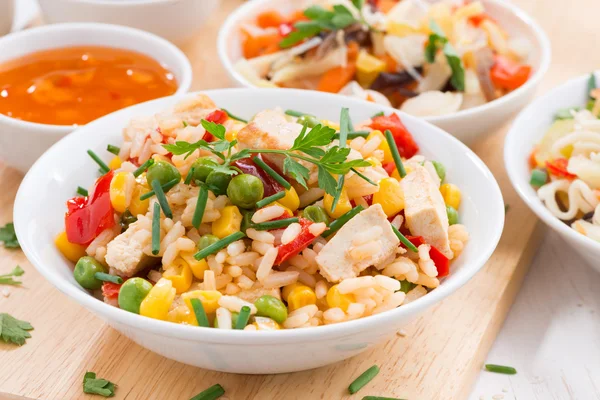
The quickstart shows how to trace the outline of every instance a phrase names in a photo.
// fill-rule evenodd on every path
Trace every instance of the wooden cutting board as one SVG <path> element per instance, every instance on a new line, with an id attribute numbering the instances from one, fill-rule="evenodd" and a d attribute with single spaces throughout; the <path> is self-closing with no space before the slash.
<path id="1" fill-rule="evenodd" d="M 82 393 L 82 377 L 87 370 L 118 384 L 116 399 L 187 399 L 218 382 L 225 388 L 227 399 L 358 399 L 367 394 L 411 399 L 462 399 L 466 398 L 520 286 L 539 241 L 540 231 L 537 220 L 511 188 L 503 166 L 502 151 L 505 127 L 473 147 L 496 176 L 509 209 L 503 237 L 495 253 L 482 271 L 463 288 L 407 327 L 405 336 L 399 336 L 349 360 L 327 367 L 299 373 L 263 376 L 233 375 L 208 371 L 175 362 L 150 352 L 132 342 L 59 292 L 42 278 L 27 261 L 21 251 L 0 249 L 0 271 L 9 271 L 17 263 L 25 269 L 22 287 L 10 288 L 10 297 L 0 296 L 0 310 L 32 323 L 35 328 L 26 345 L 19 347 L 0 343 L 0 398 L 57 400 L 93 398 Z M 582 41 L 573 40 L 581 32 L 576 18 L 584 18 L 591 24 L 594 13 L 577 14 L 593 4 L 593 0 L 572 0 L 569 8 L 554 8 L 533 0 L 519 0 L 518 4 L 537 19 L 553 39 L 555 58 L 564 60 L 559 67 L 552 68 L 542 84 L 542 92 L 572 76 L 589 71 L 598 65 L 599 55 L 592 60 Z M 221 7 L 194 43 L 183 49 L 192 61 L 195 79 L 192 90 L 226 87 L 230 84 L 216 54 L 216 33 L 225 16 L 242 0 L 223 0 Z M 0 226 L 12 220 L 12 203 L 23 175 L 0 164 Z M 348 397 L 346 389 L 350 381 L 373 364 L 381 366 L 381 373 L 357 395 Z M 560 23 L 561 32 L 552 29 Z M 579 54 L 573 50 L 581 46 Z"/>

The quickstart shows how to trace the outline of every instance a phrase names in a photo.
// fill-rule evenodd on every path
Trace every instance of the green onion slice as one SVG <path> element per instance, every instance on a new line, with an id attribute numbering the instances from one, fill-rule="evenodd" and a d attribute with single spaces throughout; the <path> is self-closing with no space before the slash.
<path id="1" fill-rule="evenodd" d="M 235 115 L 231 113 L 227 110 L 226 109 L 222 109 L 229 117 L 233 119 L 244 123 L 248 123 L 248 120 L 242 118 Z"/>
<path id="2" fill-rule="evenodd" d="M 192 221 L 192 225 L 197 229 L 199 229 L 206 208 L 208 196 L 208 192 L 207 188 L 203 185 L 200 186 L 195 210 L 193 216 Z"/>
<path id="3" fill-rule="evenodd" d="M 179 183 L 180 179 L 176 178 L 162 185 L 162 189 L 164 193 L 166 193 L 172 188 Z M 140 200 L 145 200 L 155 195 L 154 189 L 140 196 Z"/>
<path id="4" fill-rule="evenodd" d="M 259 157 L 255 156 L 252 160 L 262 169 L 269 175 L 286 189 L 289 190 L 291 189 L 291 184 L 286 180 L 267 164 Z"/>
<path id="5" fill-rule="evenodd" d="M 133 172 L 133 174 L 136 178 L 137 177 L 143 173 L 145 171 L 152 165 L 154 164 L 154 159 L 150 159 L 145 162 Z"/>
<path id="6" fill-rule="evenodd" d="M 348 132 L 347 135 L 347 139 L 353 139 L 357 137 L 362 137 L 366 138 L 371 133 L 368 131 L 355 131 L 351 132 Z M 339 140 L 340 138 L 340 134 L 339 132 L 334 135 L 334 138 Z"/>
<path id="7" fill-rule="evenodd" d="M 348 127 L 351 125 L 349 114 L 349 109 L 345 107 L 341 109 L 340 121 L 339 144 L 340 148 L 345 148 L 347 144 L 348 132 L 354 130 Z"/>
<path id="8" fill-rule="evenodd" d="M 184 184 L 188 185 L 190 184 L 193 177 L 195 171 L 195 167 L 191 167 L 184 181 Z"/>
<path id="9" fill-rule="evenodd" d="M 173 215 L 169 205 L 162 187 L 157 179 L 152 181 L 151 185 L 154 190 L 156 196 L 159 204 L 163 211 L 163 212 L 167 218 L 173 218 Z"/>
<path id="10" fill-rule="evenodd" d="M 548 180 L 548 173 L 543 169 L 533 169 L 531 175 L 530 184 L 535 187 L 538 188 L 544 185 Z"/>
<path id="11" fill-rule="evenodd" d="M 199 326 L 204 327 L 209 327 L 209 322 L 205 311 L 202 303 L 199 299 L 195 298 L 191 298 L 190 301 L 191 304 Z"/>
<path id="12" fill-rule="evenodd" d="M 120 151 L 120 148 L 116 146 L 109 144 L 108 145 L 106 150 L 111 153 L 118 156 Z"/>
<path id="13" fill-rule="evenodd" d="M 485 367 L 486 370 L 492 372 L 506 374 L 513 375 L 517 373 L 516 369 L 512 367 L 508 366 L 499 365 L 493 364 L 486 364 Z"/>
<path id="14" fill-rule="evenodd" d="M 184 120 L 182 122 L 184 129 L 186 126 L 187 128 L 189 124 Z"/>
<path id="15" fill-rule="evenodd" d="M 388 145 L 390 149 L 397 169 L 399 173 L 400 177 L 404 178 L 406 175 L 406 171 L 403 165 L 401 157 L 398 151 L 397 146 L 393 138 L 392 134 L 390 130 L 385 130 L 385 135 Z"/>
<path id="16" fill-rule="evenodd" d="M 383 111 L 381 111 L 377 113 L 372 116 L 371 119 L 378 117 L 383 116 L 385 115 Z"/>
<path id="17" fill-rule="evenodd" d="M 365 209 L 360 204 L 352 209 L 341 216 L 330 224 L 329 229 L 321 235 L 326 238 L 336 232 L 351 219 L 360 212 Z"/>
<path id="18" fill-rule="evenodd" d="M 158 255 L 160 248 L 160 205 L 156 202 L 153 209 L 152 232 L 152 255 Z"/>
<path id="19" fill-rule="evenodd" d="M 418 252 L 418 251 L 417 247 L 404 236 L 395 226 L 390 224 L 391 227 L 395 234 L 398 238 L 402 244 L 403 244 L 410 250 L 414 252 Z"/>
<path id="20" fill-rule="evenodd" d="M 345 181 L 345 177 L 344 175 L 340 175 L 338 179 L 338 182 L 332 204 L 331 211 L 332 212 L 334 212 L 336 208 L 343 190 L 343 186 Z"/>
<path id="21" fill-rule="evenodd" d="M 81 195 L 82 196 L 87 197 L 89 193 L 88 194 L 88 190 L 80 186 L 78 186 L 77 189 L 77 194 Z"/>
<path id="22" fill-rule="evenodd" d="M 374 378 L 378 374 L 380 370 L 377 365 L 374 365 L 368 369 L 364 372 L 356 379 L 349 385 L 348 389 L 351 394 L 353 394 L 357 392 Z"/>
<path id="23" fill-rule="evenodd" d="M 110 169 L 92 150 L 87 150 L 88 155 L 100 166 L 100 169 L 103 174 L 107 173 L 111 170 Z"/>
<path id="24" fill-rule="evenodd" d="M 256 203 L 256 208 L 261 208 L 278 200 L 284 197 L 285 197 L 286 193 L 283 191 L 281 191 L 265 198 L 264 198 Z"/>
<path id="25" fill-rule="evenodd" d="M 250 316 L 250 312 L 251 310 L 249 306 L 243 306 L 241 309 L 236 322 L 234 329 L 240 330 L 244 329 L 248 322 Z"/>
<path id="26" fill-rule="evenodd" d="M 200 393 L 189 400 L 215 400 L 225 394 L 225 390 L 223 388 L 220 384 L 216 384 Z"/>
<path id="27" fill-rule="evenodd" d="M 215 253 L 224 248 L 230 244 L 246 236 L 242 231 L 238 231 L 204 248 L 195 254 L 194 257 L 197 261 L 205 258 L 210 255 Z"/>
<path id="28" fill-rule="evenodd" d="M 294 110 L 289 109 L 285 111 L 285 114 L 288 115 L 296 117 L 301 117 L 305 115 L 311 115 L 306 113 Z"/>
<path id="29" fill-rule="evenodd" d="M 101 272 L 96 272 L 94 275 L 96 279 L 100 280 L 101 281 L 111 282 L 117 284 L 121 284 L 123 283 L 123 279 L 119 276 L 109 274 Z"/>
<path id="30" fill-rule="evenodd" d="M 255 224 L 253 228 L 260 231 L 267 230 L 278 229 L 286 227 L 293 223 L 299 222 L 299 218 L 293 217 L 294 218 L 289 218 L 272 221 L 269 221 L 261 223 Z"/>
<path id="31" fill-rule="evenodd" d="M 377 183 L 376 183 L 369 178 L 367 177 L 363 174 L 358 171 L 354 168 L 351 168 L 352 171 L 361 178 L 366 181 L 370 184 L 376 186 L 377 186 Z"/>

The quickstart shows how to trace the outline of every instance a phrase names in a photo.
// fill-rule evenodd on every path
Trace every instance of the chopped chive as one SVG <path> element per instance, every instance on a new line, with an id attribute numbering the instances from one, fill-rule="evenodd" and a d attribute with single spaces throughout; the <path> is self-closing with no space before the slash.
<path id="1" fill-rule="evenodd" d="M 183 119 L 182 123 L 184 128 L 187 127 L 188 127 L 189 124 L 185 121 Z"/>
<path id="2" fill-rule="evenodd" d="M 173 218 L 173 215 L 161 185 L 157 178 L 152 181 L 151 185 L 154 190 L 156 196 L 159 204 L 163 211 L 163 212 L 167 218 Z"/>
<path id="3" fill-rule="evenodd" d="M 592 95 L 591 97 L 591 92 L 597 87 L 596 83 L 596 79 L 595 74 L 596 73 L 592 72 L 588 80 L 588 97 L 591 99 L 593 99 Z"/>
<path id="4" fill-rule="evenodd" d="M 505 214 L 509 211 L 510 207 L 510 206 L 509 204 L 505 204 L 504 208 L 505 210 Z"/>
<path id="5" fill-rule="evenodd" d="M 258 223 L 253 226 L 254 229 L 259 231 L 277 229 L 286 227 L 293 223 L 299 222 L 299 218 L 293 217 L 294 218 L 289 218 L 272 221 L 262 222 L 264 223 Z"/>
<path id="6" fill-rule="evenodd" d="M 349 109 L 345 107 L 341 109 L 340 121 L 339 144 L 340 148 L 345 148 L 347 144 L 346 144 L 349 131 L 353 131 L 353 129 L 349 129 L 350 122 L 349 121 Z"/>
<path id="7" fill-rule="evenodd" d="M 154 203 L 153 213 L 152 228 L 152 255 L 158 255 L 160 248 L 160 206 L 158 203 Z"/>
<path id="8" fill-rule="evenodd" d="M 337 231 L 346 223 L 351 219 L 357 214 L 363 210 L 364 210 L 364 206 L 358 205 L 338 218 L 329 225 L 329 229 L 321 235 L 326 238 Z"/>
<path id="9" fill-rule="evenodd" d="M 256 208 L 261 208 L 278 200 L 284 197 L 285 197 L 286 193 L 284 191 L 280 191 L 280 192 L 262 199 L 256 203 Z"/>
<path id="10" fill-rule="evenodd" d="M 227 110 L 226 109 L 222 109 L 229 117 L 233 119 L 241 122 L 248 123 L 248 120 L 246 120 L 231 113 Z"/>
<path id="11" fill-rule="evenodd" d="M 361 399 L 364 400 L 405 400 L 407 399 L 393 398 L 389 397 L 373 396 L 365 396 Z"/>
<path id="12" fill-rule="evenodd" d="M 145 162 L 133 172 L 133 174 L 136 178 L 137 177 L 143 173 L 145 171 L 152 165 L 154 164 L 154 159 L 150 159 Z"/>
<path id="13" fill-rule="evenodd" d="M 117 284 L 121 284 L 123 283 L 123 279 L 119 276 L 109 274 L 101 272 L 96 272 L 94 275 L 96 279 L 100 280 L 101 281 L 111 282 Z"/>
<path id="14" fill-rule="evenodd" d="M 189 400 L 214 400 L 222 396 L 225 392 L 223 388 L 220 384 L 216 384 L 200 393 Z"/>
<path id="15" fill-rule="evenodd" d="M 306 113 L 294 110 L 289 109 L 285 111 L 285 114 L 296 117 L 301 117 L 305 115 L 311 115 Z"/>
<path id="16" fill-rule="evenodd" d="M 349 132 L 350 132 L 354 131 L 354 127 L 351 119 L 349 115 L 348 114 L 347 120 L 347 124 L 346 124 L 348 131 Z"/>
<path id="17" fill-rule="evenodd" d="M 404 178 L 406 175 L 406 171 L 403 165 L 401 157 L 398 151 L 397 146 L 393 138 L 392 134 L 390 130 L 385 130 L 385 135 L 388 145 L 390 149 L 397 169 L 400 177 Z"/>
<path id="18" fill-rule="evenodd" d="M 179 178 L 175 178 L 161 186 L 164 193 L 166 193 L 172 188 L 179 183 L 180 179 Z M 145 200 L 155 195 L 155 194 L 154 190 L 151 191 L 146 193 L 140 196 L 140 200 Z"/>
<path id="19" fill-rule="evenodd" d="M 192 225 L 197 229 L 199 229 L 206 208 L 208 196 L 208 191 L 205 185 L 200 186 L 195 210 L 193 216 L 192 221 Z"/>
<path id="20" fill-rule="evenodd" d="M 82 196 L 87 197 L 88 195 L 88 190 L 80 186 L 78 186 L 77 189 L 77 194 L 81 195 Z"/>
<path id="21" fill-rule="evenodd" d="M 104 174 L 109 172 L 110 170 L 110 168 L 95 154 L 92 150 L 88 150 L 87 152 L 90 157 L 100 166 L 100 172 Z"/>
<path id="22" fill-rule="evenodd" d="M 406 280 L 401 280 L 400 283 L 401 284 L 400 291 L 407 293 L 409 292 L 417 286 L 415 283 L 412 283 Z"/>
<path id="23" fill-rule="evenodd" d="M 290 190 L 292 185 L 286 180 L 267 164 L 260 158 L 261 157 L 256 156 L 252 158 L 254 162 L 270 176 L 285 188 L 285 189 Z"/>
<path id="24" fill-rule="evenodd" d="M 359 172 L 354 168 L 351 168 L 351 170 L 361 178 L 366 181 L 370 184 L 376 186 L 377 186 L 377 183 L 376 183 L 369 178 L 367 177 L 363 174 Z"/>
<path id="25" fill-rule="evenodd" d="M 371 119 L 378 117 L 383 116 L 385 115 L 383 111 L 381 111 L 377 113 L 372 116 Z"/>
<path id="26" fill-rule="evenodd" d="M 486 370 L 492 372 L 506 374 L 513 375 L 517 373 L 516 369 L 512 367 L 492 364 L 486 364 L 485 367 Z"/>
<path id="27" fill-rule="evenodd" d="M 418 248 L 403 235 L 395 226 L 390 224 L 395 234 L 398 238 L 402 244 L 403 244 L 410 250 L 414 252 L 418 252 Z"/>
<path id="28" fill-rule="evenodd" d="M 380 370 L 377 365 L 374 365 L 365 371 L 356 379 L 349 385 L 348 389 L 351 394 L 353 394 L 357 392 L 374 378 L 378 374 Z"/>
<path id="29" fill-rule="evenodd" d="M 251 310 L 249 306 L 243 306 L 240 311 L 235 325 L 234 329 L 240 330 L 244 329 L 248 322 L 250 316 L 250 312 Z"/>
<path id="30" fill-rule="evenodd" d="M 195 254 L 194 257 L 197 261 L 205 258 L 210 255 L 217 252 L 232 243 L 246 236 L 243 232 L 239 231 L 229 235 L 222 239 L 204 248 Z"/>
<path id="31" fill-rule="evenodd" d="M 530 181 L 530 185 L 535 187 L 538 188 L 544 185 L 548 180 L 548 173 L 543 169 L 536 169 L 532 170 Z"/>
<path id="32" fill-rule="evenodd" d="M 188 185 L 190 184 L 193 177 L 195 171 L 195 167 L 191 167 L 184 181 L 184 184 Z"/>
<path id="33" fill-rule="evenodd" d="M 370 133 L 369 131 L 354 131 L 352 132 L 348 132 L 347 135 L 347 139 L 353 139 L 357 137 L 368 137 Z M 340 136 L 340 132 L 338 132 L 334 135 L 334 139 L 338 139 L 339 141 Z"/>
<path id="34" fill-rule="evenodd" d="M 191 304 L 199 326 L 204 327 L 209 327 L 209 324 L 207 316 L 202 303 L 199 299 L 195 298 L 191 298 L 190 301 Z"/>
<path id="35" fill-rule="evenodd" d="M 555 114 L 554 117 L 555 120 L 572 119 L 573 119 L 571 112 L 572 111 L 576 112 L 581 110 L 581 108 L 577 107 L 573 107 L 575 108 L 566 108 L 558 110 Z"/>
<path id="36" fill-rule="evenodd" d="M 340 197 L 342 193 L 343 187 L 345 181 L 345 177 L 346 176 L 342 175 L 338 178 L 338 182 L 332 204 L 331 210 L 332 214 L 334 212 L 339 201 Z"/>
<path id="37" fill-rule="evenodd" d="M 109 144 L 108 145 L 106 150 L 111 153 L 118 156 L 120 152 L 120 148 L 116 146 Z"/>

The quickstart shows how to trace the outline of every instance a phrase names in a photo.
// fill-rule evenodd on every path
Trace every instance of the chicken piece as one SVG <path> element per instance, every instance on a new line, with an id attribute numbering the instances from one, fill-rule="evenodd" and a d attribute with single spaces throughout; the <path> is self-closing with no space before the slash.
<path id="1" fill-rule="evenodd" d="M 424 168 L 419 166 L 412 172 L 402 179 L 400 183 L 404 194 L 406 223 L 412 235 L 423 237 L 426 243 L 435 247 L 447 257 L 452 258 L 453 254 L 449 246 L 448 231 L 449 224 L 444 200 L 438 187 L 433 180 L 429 172 Z"/>
<path id="2" fill-rule="evenodd" d="M 398 246 L 399 240 L 394 233 L 380 204 L 374 204 L 354 217 L 344 225 L 319 253 L 316 258 L 321 274 L 330 282 L 338 282 L 344 279 L 357 277 L 360 272 L 372 265 L 377 265 L 395 253 Z"/>
<path id="3" fill-rule="evenodd" d="M 259 283 L 255 283 L 251 288 L 247 290 L 243 290 L 235 295 L 248 302 L 253 303 L 259 298 L 264 295 L 269 295 L 274 297 L 278 299 L 281 299 L 280 291 L 279 288 L 273 288 L 269 289 L 265 288 Z"/>
<path id="4" fill-rule="evenodd" d="M 105 259 L 109 267 L 114 268 L 120 276 L 129 277 L 134 275 L 141 270 L 147 267 L 153 263 L 155 259 L 146 255 L 142 250 L 151 242 L 151 233 L 139 228 L 137 221 L 129 226 L 127 230 L 119 235 L 107 245 L 107 252 Z"/>
<path id="5" fill-rule="evenodd" d="M 192 126 L 197 126 L 211 113 L 217 109 L 215 103 L 206 94 L 198 94 L 183 99 L 175 105 L 172 109 L 156 114 L 155 117 L 161 134 L 171 137 L 175 137 L 178 131 L 184 128 L 183 121 Z"/>

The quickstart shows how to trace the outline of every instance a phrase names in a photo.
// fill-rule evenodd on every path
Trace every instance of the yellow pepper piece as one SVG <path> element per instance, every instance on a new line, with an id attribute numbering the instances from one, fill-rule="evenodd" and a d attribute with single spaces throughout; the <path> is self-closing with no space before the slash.
<path id="1" fill-rule="evenodd" d="M 320 120 L 321 124 L 329 127 L 338 131 L 340 130 L 340 126 L 338 123 L 328 120 Z"/>
<path id="2" fill-rule="evenodd" d="M 304 285 L 299 285 L 291 291 L 287 299 L 288 307 L 290 312 L 305 306 L 307 305 L 316 304 L 316 295 L 314 291 L 309 287 Z"/>
<path id="3" fill-rule="evenodd" d="M 375 130 L 371 132 L 367 138 L 367 141 L 374 137 L 378 137 L 381 141 L 381 143 L 378 147 L 378 149 L 382 150 L 384 155 L 383 162 L 386 163 L 394 162 L 393 158 L 392 153 L 385 137 L 382 132 L 378 130 Z"/>
<path id="4" fill-rule="evenodd" d="M 285 196 L 278 200 L 278 203 L 284 207 L 290 210 L 290 212 L 296 211 L 299 207 L 300 203 L 299 197 L 293 186 L 289 190 L 285 190 Z"/>
<path id="5" fill-rule="evenodd" d="M 243 217 L 239 210 L 237 206 L 225 206 L 221 212 L 221 216 L 217 220 L 212 223 L 212 233 L 216 236 L 221 239 L 240 230 Z"/>
<path id="6" fill-rule="evenodd" d="M 365 50 L 361 50 L 359 53 L 356 64 L 357 69 L 356 73 L 357 79 L 360 85 L 364 87 L 370 86 L 372 82 L 376 79 L 381 72 L 385 71 L 386 63 L 378 58 L 371 55 Z"/>
<path id="7" fill-rule="evenodd" d="M 254 318 L 255 322 L 251 323 L 260 331 L 277 330 L 281 329 L 280 325 L 275 321 L 270 318 L 265 317 L 255 316 Z"/>
<path id="8" fill-rule="evenodd" d="M 109 162 L 108 166 L 111 170 L 115 170 L 120 168 L 122 164 L 122 161 L 119 156 L 116 156 Z"/>
<path id="9" fill-rule="evenodd" d="M 373 194 L 373 204 L 379 204 L 382 206 L 383 210 L 388 217 L 391 217 L 397 214 L 402 210 L 403 210 L 405 205 L 403 192 L 399 181 L 391 177 L 389 178 L 385 178 L 379 181 L 379 191 Z"/>
<path id="10" fill-rule="evenodd" d="M 132 173 L 123 171 L 115 174 L 110 184 L 110 195 L 111 203 L 116 212 L 122 213 L 127 209 L 128 203 L 128 197 L 132 195 L 132 186 L 135 185 L 135 179 Z"/>
<path id="11" fill-rule="evenodd" d="M 213 290 L 195 290 L 182 294 L 182 297 L 189 310 L 193 312 L 193 308 L 190 300 L 193 298 L 199 299 L 202 303 L 204 309 L 207 314 L 215 313 L 219 306 L 218 302 L 222 295 L 219 291 Z"/>
<path id="12" fill-rule="evenodd" d="M 327 194 L 324 195 L 323 204 L 326 211 L 328 215 L 332 218 L 336 219 L 352 209 L 352 206 L 346 190 L 347 189 L 343 188 L 342 189 L 339 200 L 336 207 L 334 211 L 331 210 L 333 203 L 333 198 L 331 195 Z"/>
<path id="13" fill-rule="evenodd" d="M 176 294 L 181 294 L 189 289 L 192 283 L 193 278 L 192 271 L 190 267 L 186 261 L 182 257 L 178 257 L 164 270 L 163 277 L 170 280 L 173 286 L 176 290 Z"/>
<path id="14" fill-rule="evenodd" d="M 230 131 L 229 130 L 226 134 L 226 139 L 231 142 L 231 141 L 236 140 L 238 133 L 238 131 L 234 130 Z"/>
<path id="15" fill-rule="evenodd" d="M 161 320 L 165 320 L 175 297 L 176 291 L 173 287 L 171 281 L 162 277 L 153 287 L 140 305 L 140 315 Z"/>
<path id="16" fill-rule="evenodd" d="M 87 255 L 84 246 L 77 244 L 69 242 L 67 238 L 66 232 L 63 231 L 55 237 L 55 244 L 59 251 L 70 261 L 75 263 L 82 257 Z"/>
<path id="17" fill-rule="evenodd" d="M 183 324 L 193 325 L 197 326 L 198 325 L 196 317 L 194 313 L 185 305 L 181 305 L 168 312 L 167 320 L 171 322 Z"/>
<path id="18" fill-rule="evenodd" d="M 180 252 L 179 255 L 189 266 L 193 275 L 196 279 L 203 280 L 204 276 L 204 271 L 209 269 L 206 259 L 198 260 L 194 259 L 194 252 Z"/>
<path id="19" fill-rule="evenodd" d="M 149 208 L 149 199 L 144 200 L 140 200 L 140 196 L 144 194 L 150 190 L 144 185 L 139 183 L 136 183 L 133 189 L 128 209 L 133 216 L 136 216 L 142 214 L 146 214 Z"/>
<path id="20" fill-rule="evenodd" d="M 574 146 L 570 144 L 566 146 L 561 149 L 560 150 L 561 155 L 568 159 L 570 158 L 574 149 Z M 543 165 L 542 166 L 543 168 Z"/>
<path id="21" fill-rule="evenodd" d="M 461 202 L 461 192 L 459 188 L 453 184 L 447 183 L 440 186 L 440 190 L 444 199 L 445 204 L 452 207 L 456 210 L 458 210 Z"/>
<path id="22" fill-rule="evenodd" d="M 276 201 L 269 205 L 277 205 L 285 209 L 288 214 L 289 212 L 289 216 L 293 216 L 293 211 L 284 205 L 282 204 L 278 201 Z"/>
<path id="23" fill-rule="evenodd" d="M 407 23 L 400 23 L 392 21 L 388 21 L 386 25 L 386 33 L 392 35 L 396 36 L 403 37 L 415 34 L 415 33 L 419 33 L 419 30 Z"/>
<path id="24" fill-rule="evenodd" d="M 330 308 L 339 307 L 346 313 L 348 307 L 351 303 L 355 302 L 354 294 L 342 294 L 339 292 L 338 285 L 333 285 L 328 291 L 326 297 L 327 303 Z"/>

